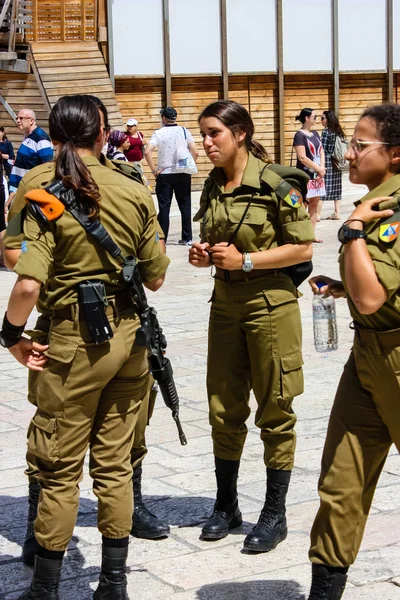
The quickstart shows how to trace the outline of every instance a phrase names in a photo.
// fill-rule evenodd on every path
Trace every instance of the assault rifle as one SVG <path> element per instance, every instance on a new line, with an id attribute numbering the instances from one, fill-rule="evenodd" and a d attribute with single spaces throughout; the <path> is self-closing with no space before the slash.
<path id="1" fill-rule="evenodd" d="M 187 441 L 179 417 L 179 400 L 175 384 L 173 378 L 173 372 L 171 364 L 169 360 L 164 354 L 167 344 L 163 331 L 159 324 L 157 316 L 156 310 L 148 305 L 147 298 L 139 273 L 136 260 L 133 256 L 129 256 L 124 259 L 122 273 L 125 283 L 129 285 L 129 290 L 135 303 L 138 308 L 141 324 L 141 328 L 136 335 L 136 341 L 140 346 L 148 348 L 148 358 L 152 374 L 159 387 L 166 405 L 172 412 L 173 419 L 175 420 L 181 445 L 186 445 Z"/>

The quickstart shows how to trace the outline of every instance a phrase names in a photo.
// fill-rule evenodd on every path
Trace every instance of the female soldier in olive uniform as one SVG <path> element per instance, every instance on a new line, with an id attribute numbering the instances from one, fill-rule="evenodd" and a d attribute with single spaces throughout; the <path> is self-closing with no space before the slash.
<path id="1" fill-rule="evenodd" d="M 56 600 L 62 558 L 72 534 L 76 518 L 84 457 L 90 444 L 90 469 L 99 503 L 98 526 L 103 536 L 103 560 L 99 586 L 95 594 L 96 599 L 127 598 L 125 570 L 133 503 L 132 496 L 130 455 L 134 428 L 141 401 L 148 389 L 147 350 L 134 344 L 136 332 L 140 324 L 129 294 L 121 281 L 121 266 L 104 249 L 88 237 L 84 229 L 67 210 L 45 231 L 41 231 L 38 222 L 29 214 L 25 224 L 25 241 L 15 269 L 19 277 L 11 296 L 1 334 L 3 342 L 20 362 L 34 369 L 42 369 L 45 360 L 39 351 L 46 348 L 21 337 L 25 322 L 38 298 L 41 286 L 46 284 L 47 308 L 53 312 L 47 354 L 49 361 L 37 380 L 37 408 L 28 441 L 28 448 L 39 470 L 41 489 L 35 533 L 39 548 L 31 587 L 22 597 Z M 127 178 L 100 165 L 94 154 L 100 133 L 100 119 L 97 106 L 84 95 L 61 98 L 52 110 L 49 121 L 52 140 L 59 147 L 54 175 L 75 190 L 80 204 L 91 217 L 99 214 L 101 221 L 124 253 L 137 256 L 143 283 L 154 290 L 162 285 L 168 262 L 157 241 L 155 209 L 149 204 L 147 193 Z M 94 345 L 77 301 L 77 287 L 80 282 L 93 279 L 104 282 L 108 304 L 106 311 L 113 333 L 112 339 L 100 345 Z M 127 213 L 120 213 L 121 199 L 130 207 Z"/>
<path id="2" fill-rule="evenodd" d="M 142 462 L 147 452 L 145 437 L 145 431 L 154 407 L 156 393 L 151 389 L 153 381 L 151 377 L 149 383 L 150 393 L 143 398 L 138 414 L 131 455 L 131 460 L 133 472 L 134 510 L 132 521 L 132 534 L 142 538 L 155 539 L 165 537 L 169 532 L 169 526 L 154 515 L 147 508 L 141 495 Z M 8 219 L 9 223 L 6 233 L 4 254 L 8 269 L 13 269 L 19 257 L 23 240 L 23 210 L 26 206 L 25 193 L 36 186 L 43 186 L 48 183 L 53 175 L 53 166 L 49 163 L 33 170 L 22 180 L 10 209 Z M 36 517 L 40 486 L 37 480 L 37 469 L 32 456 L 28 452 L 27 457 L 28 466 L 25 472 L 29 480 L 29 490 L 28 499 L 29 505 L 26 536 L 23 547 L 22 557 L 25 564 L 33 566 L 37 548 L 33 524 Z M 87 95 L 98 107 L 100 114 L 100 125 L 103 135 L 96 147 L 95 155 L 103 165 L 110 169 L 118 171 L 117 164 L 107 159 L 101 152 L 109 130 L 108 114 L 106 108 L 99 98 Z M 50 314 L 46 307 L 45 292 L 43 286 L 37 308 L 40 314 L 34 330 L 29 334 L 42 344 L 46 344 L 50 323 Z M 28 400 L 36 406 L 36 381 L 39 373 L 31 370 L 28 377 Z M 156 225 L 161 247 L 165 252 L 164 234 L 157 223 Z M 124 175 L 129 176 L 129 166 L 124 169 Z M 149 202 L 152 206 L 153 201 L 149 194 Z"/>
<path id="3" fill-rule="evenodd" d="M 325 283 L 320 293 L 330 293 L 335 297 L 347 297 L 355 329 L 354 346 L 341 378 L 331 413 L 322 461 L 322 469 L 319 481 L 320 507 L 312 529 L 310 554 L 313 576 L 309 600 L 339 600 L 343 593 L 348 568 L 356 559 L 376 486 L 391 444 L 395 444 L 400 452 L 400 297 L 398 293 L 400 286 L 400 106 L 394 103 L 369 108 L 364 112 L 356 126 L 346 157 L 349 162 L 351 183 L 366 184 L 370 191 L 358 202 L 355 210 L 339 231 L 339 238 L 342 243 L 339 262 L 342 281 L 336 281 L 324 276 L 313 277 L 310 282 L 315 294 L 318 290 L 317 283 Z"/>
<path id="4" fill-rule="evenodd" d="M 242 522 L 237 499 L 237 482 L 240 460 L 247 432 L 246 421 L 250 413 L 249 404 L 250 388 L 254 390 L 258 406 L 255 419 L 264 443 L 264 460 L 267 467 L 267 490 L 265 504 L 258 523 L 245 540 L 245 549 L 256 552 L 270 550 L 286 537 L 285 501 L 294 459 L 295 443 L 294 427 L 296 419 L 292 409 L 292 399 L 303 391 L 300 314 L 297 299 L 299 295 L 295 286 L 283 268 L 311 259 L 313 231 L 309 218 L 302 205 L 301 194 L 291 186 L 305 187 L 308 177 L 298 170 L 266 165 L 267 157 L 265 150 L 252 139 L 254 128 L 250 115 L 241 105 L 231 101 L 221 101 L 209 105 L 198 117 L 205 151 L 215 167 L 204 185 L 200 209 L 195 218 L 201 221 L 201 243 L 194 243 L 189 254 L 189 263 L 199 267 L 215 266 L 215 283 L 210 314 L 207 383 L 217 479 L 217 498 L 213 514 L 203 527 L 203 539 L 220 539 Z M 282 199 L 272 190 L 276 183 L 283 181 L 273 170 L 292 177 L 288 194 Z"/>

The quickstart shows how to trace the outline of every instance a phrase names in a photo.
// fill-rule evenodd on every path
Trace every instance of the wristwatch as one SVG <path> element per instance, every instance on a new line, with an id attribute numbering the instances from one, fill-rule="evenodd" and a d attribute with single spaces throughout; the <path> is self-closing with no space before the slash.
<path id="1" fill-rule="evenodd" d="M 0 346 L 7 349 L 12 347 L 13 346 L 17 343 L 18 343 L 20 338 L 12 338 L 4 337 L 1 331 L 0 333 Z"/>
<path id="2" fill-rule="evenodd" d="M 254 265 L 253 264 L 251 260 L 250 255 L 250 254 L 246 252 L 244 253 L 243 254 L 243 259 L 242 270 L 247 273 L 248 272 L 250 272 L 253 268 Z"/>
<path id="3" fill-rule="evenodd" d="M 18 343 L 21 338 L 25 328 L 26 323 L 22 326 L 16 326 L 10 323 L 7 318 L 7 313 L 5 313 L 2 325 L 2 329 L 0 331 L 0 346 L 8 349 Z"/>
<path id="4" fill-rule="evenodd" d="M 351 228 L 344 224 L 340 228 L 338 231 L 338 240 L 343 244 L 345 244 L 351 240 L 357 239 L 361 238 L 362 240 L 367 238 L 365 231 Z"/>

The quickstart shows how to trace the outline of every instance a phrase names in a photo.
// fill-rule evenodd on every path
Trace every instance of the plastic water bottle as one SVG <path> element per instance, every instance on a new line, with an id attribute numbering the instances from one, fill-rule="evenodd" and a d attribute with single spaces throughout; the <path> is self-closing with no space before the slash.
<path id="1" fill-rule="evenodd" d="M 338 341 L 336 315 L 335 301 L 332 295 L 327 296 L 322 294 L 314 294 L 312 303 L 313 313 L 313 319 L 314 341 L 316 351 L 323 353 L 337 350 L 338 346 Z M 325 285 L 325 283 L 317 283 L 319 289 Z"/>

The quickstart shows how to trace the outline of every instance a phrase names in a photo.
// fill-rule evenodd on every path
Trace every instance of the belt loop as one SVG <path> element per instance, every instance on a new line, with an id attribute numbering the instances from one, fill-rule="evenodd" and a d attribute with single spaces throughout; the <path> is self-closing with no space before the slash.
<path id="1" fill-rule="evenodd" d="M 79 327 L 79 307 L 80 309 L 79 303 L 75 303 L 70 305 L 71 317 L 72 322 L 73 320 L 74 325 L 74 329 L 78 329 Z"/>

